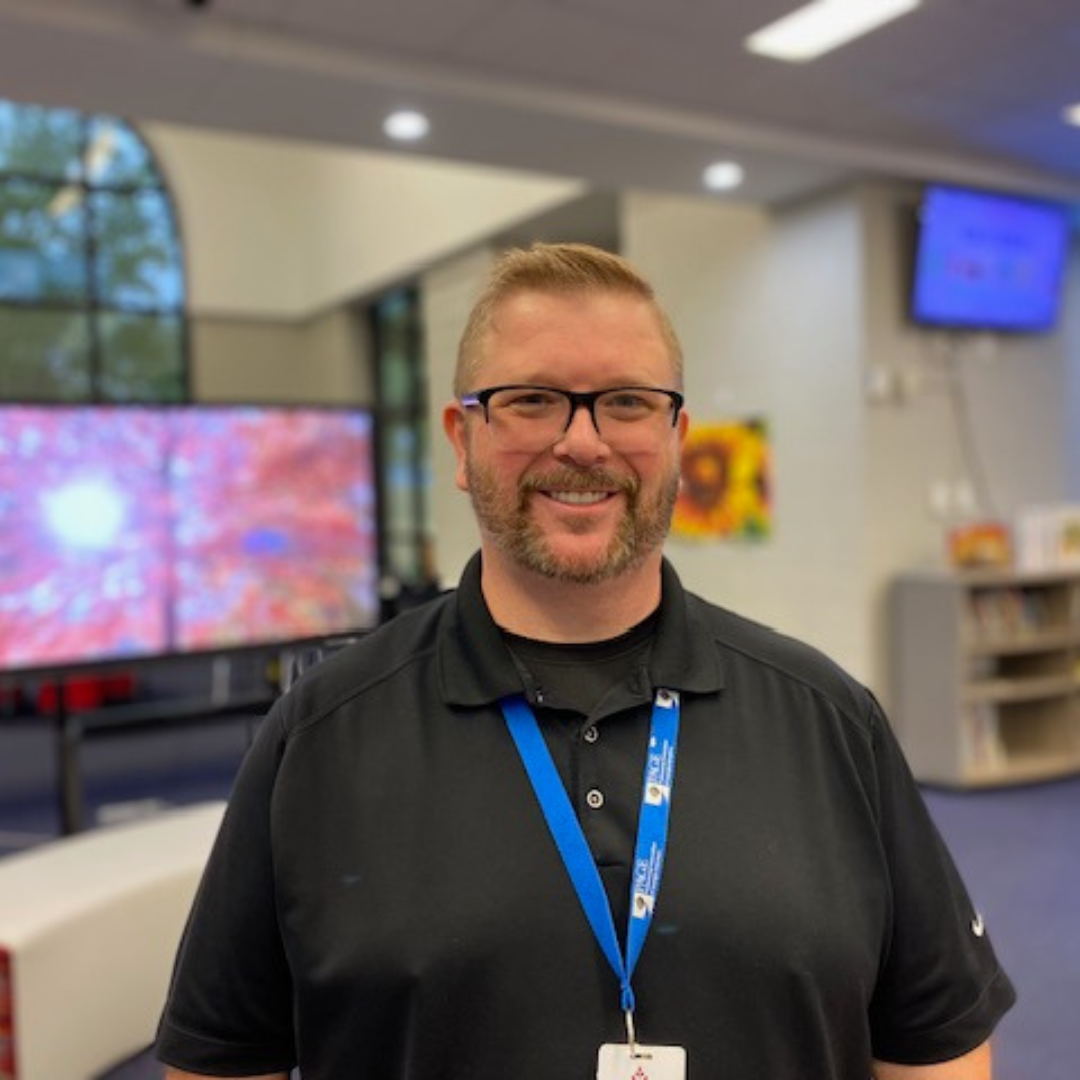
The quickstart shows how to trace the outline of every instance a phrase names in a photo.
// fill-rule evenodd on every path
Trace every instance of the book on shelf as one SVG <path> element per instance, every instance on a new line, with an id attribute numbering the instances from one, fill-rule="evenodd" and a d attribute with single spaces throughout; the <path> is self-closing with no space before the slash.
<path id="1" fill-rule="evenodd" d="M 962 759 L 968 768 L 979 770 L 989 770 L 1003 767 L 1006 761 L 1006 755 L 1000 732 L 997 706 L 989 703 L 970 704 L 966 709 L 960 731 Z"/>
<path id="2" fill-rule="evenodd" d="M 1018 514 L 1014 531 L 1016 565 L 1019 569 L 1037 571 L 1080 568 L 1080 503 L 1062 503 L 1049 505 L 1028 507 Z"/>
<path id="3" fill-rule="evenodd" d="M 1010 586 L 998 588 L 977 590 L 972 593 L 968 607 L 968 629 L 974 640 L 1019 637 L 1049 628 L 1052 622 L 1050 609 L 1045 591 L 1037 588 Z"/>

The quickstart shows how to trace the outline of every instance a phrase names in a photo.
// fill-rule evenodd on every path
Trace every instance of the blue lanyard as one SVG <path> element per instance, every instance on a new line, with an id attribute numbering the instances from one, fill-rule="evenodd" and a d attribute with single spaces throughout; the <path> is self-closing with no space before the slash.
<path id="1" fill-rule="evenodd" d="M 553 837 L 599 945 L 620 982 L 622 1007 L 631 1033 L 634 1002 L 631 979 L 649 930 L 660 886 L 668 829 L 680 714 L 679 693 L 660 689 L 654 701 L 632 876 L 626 958 L 622 955 L 609 903 L 595 861 L 531 709 L 520 695 L 502 701 L 503 712 Z"/>

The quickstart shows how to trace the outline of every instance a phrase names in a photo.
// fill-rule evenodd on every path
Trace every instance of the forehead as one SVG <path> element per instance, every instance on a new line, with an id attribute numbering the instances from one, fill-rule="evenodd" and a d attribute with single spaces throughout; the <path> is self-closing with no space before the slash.
<path id="1" fill-rule="evenodd" d="M 674 364 L 654 307 L 648 300 L 633 294 L 605 289 L 563 293 L 524 291 L 511 295 L 495 307 L 480 358 L 479 371 L 488 376 L 512 375 L 524 381 L 552 381 L 557 378 L 576 379 L 582 376 L 629 382 L 669 382 L 674 373 Z"/>

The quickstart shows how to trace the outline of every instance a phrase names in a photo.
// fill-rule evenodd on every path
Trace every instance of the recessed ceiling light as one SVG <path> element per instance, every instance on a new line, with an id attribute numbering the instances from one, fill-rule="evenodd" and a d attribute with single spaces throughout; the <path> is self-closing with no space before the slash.
<path id="1" fill-rule="evenodd" d="M 412 110 L 400 110 L 389 115 L 384 122 L 384 132 L 391 138 L 397 141 L 416 141 L 426 136 L 430 128 L 428 118 L 422 113 Z"/>
<path id="2" fill-rule="evenodd" d="M 884 24 L 917 8 L 922 0 L 815 0 L 754 33 L 745 40 L 744 45 L 751 52 L 790 62 L 801 62 L 813 59 L 875 29 Z"/>
<path id="3" fill-rule="evenodd" d="M 720 161 L 710 165 L 704 170 L 702 180 L 705 187 L 712 191 L 722 191 L 731 190 L 741 185 L 744 179 L 744 169 L 738 163 L 730 161 Z"/>
<path id="4" fill-rule="evenodd" d="M 1079 102 L 1068 107 L 1063 111 L 1063 115 L 1066 122 L 1073 125 L 1080 126 L 1080 102 Z"/>

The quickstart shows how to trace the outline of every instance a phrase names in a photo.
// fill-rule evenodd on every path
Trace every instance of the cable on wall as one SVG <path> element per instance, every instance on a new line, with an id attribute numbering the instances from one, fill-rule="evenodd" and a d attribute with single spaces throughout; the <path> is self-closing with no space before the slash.
<path id="1" fill-rule="evenodd" d="M 984 515 L 995 518 L 999 515 L 987 478 L 984 459 L 975 434 L 963 365 L 963 345 L 968 338 L 950 338 L 945 350 L 946 369 L 948 374 L 948 396 L 955 423 L 962 462 L 975 496 L 976 504 Z"/>

